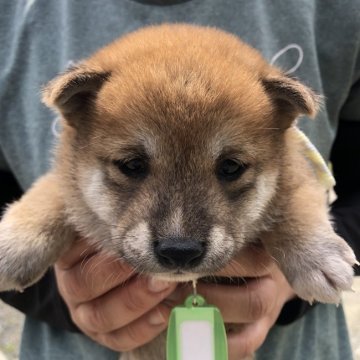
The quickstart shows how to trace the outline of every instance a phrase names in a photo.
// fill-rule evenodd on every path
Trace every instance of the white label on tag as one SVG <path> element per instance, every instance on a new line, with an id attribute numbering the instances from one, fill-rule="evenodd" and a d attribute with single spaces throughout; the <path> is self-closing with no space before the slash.
<path id="1" fill-rule="evenodd" d="M 180 326 L 181 350 L 182 355 L 181 360 L 214 360 L 214 351 L 213 326 L 210 322 L 206 321 L 183 321 Z"/>

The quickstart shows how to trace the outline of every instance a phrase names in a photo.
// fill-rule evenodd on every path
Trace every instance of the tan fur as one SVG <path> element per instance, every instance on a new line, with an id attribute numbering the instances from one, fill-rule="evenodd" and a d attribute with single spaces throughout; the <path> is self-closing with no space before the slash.
<path id="1" fill-rule="evenodd" d="M 294 135 L 293 121 L 299 114 L 315 115 L 319 98 L 308 88 L 266 63 L 259 53 L 236 38 L 219 30 L 187 25 L 162 25 L 143 29 L 125 36 L 104 48 L 87 60 L 53 80 L 44 91 L 44 101 L 48 106 L 57 108 L 63 116 L 63 129 L 53 169 L 36 183 L 20 201 L 10 206 L 0 224 L 0 290 L 20 289 L 37 280 L 71 242 L 76 231 L 106 251 L 117 254 L 141 272 L 178 281 L 209 275 L 223 267 L 247 244 L 260 238 L 299 296 L 310 301 L 339 302 L 341 291 L 351 288 L 355 257 L 348 245 L 334 233 L 329 219 L 325 192 L 304 157 L 302 145 Z M 164 268 L 154 255 L 153 244 L 174 236 L 207 242 L 207 250 L 203 260 L 191 269 L 179 269 L 179 273 Z M 119 161 L 127 161 L 137 156 L 146 160 L 150 170 L 145 178 L 133 180 L 118 169 Z M 237 181 L 223 181 L 217 175 L 216 170 L 223 158 L 234 159 L 248 167 Z M 126 355 L 128 359 L 164 360 L 163 336 L 152 343 Z"/>

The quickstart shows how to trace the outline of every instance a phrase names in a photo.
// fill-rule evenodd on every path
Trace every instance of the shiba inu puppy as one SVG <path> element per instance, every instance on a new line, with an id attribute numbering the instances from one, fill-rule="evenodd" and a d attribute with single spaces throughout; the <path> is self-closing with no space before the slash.
<path id="1" fill-rule="evenodd" d="M 244 246 L 259 239 L 278 264 L 297 294 L 308 301 L 339 302 L 341 291 L 351 288 L 355 256 L 345 241 L 335 234 L 329 218 L 325 190 L 316 177 L 309 161 L 304 156 L 303 144 L 298 137 L 294 122 L 300 114 L 315 116 L 319 100 L 311 90 L 267 63 L 258 52 L 231 35 L 216 29 L 185 25 L 164 25 L 145 28 L 127 35 L 102 49 L 94 55 L 53 80 L 44 90 L 44 102 L 62 113 L 63 129 L 52 170 L 37 181 L 22 198 L 7 209 L 0 224 L 0 290 L 21 289 L 37 281 L 71 243 L 78 233 L 94 242 L 99 248 L 117 255 L 128 262 L 140 272 L 177 281 L 185 281 L 214 273 L 229 263 Z M 129 359 L 163 359 L 162 351 L 149 345 L 128 355 Z"/>

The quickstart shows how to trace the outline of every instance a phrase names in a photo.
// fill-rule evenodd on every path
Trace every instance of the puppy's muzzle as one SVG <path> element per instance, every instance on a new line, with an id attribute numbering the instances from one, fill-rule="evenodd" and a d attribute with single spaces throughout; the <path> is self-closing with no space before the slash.
<path id="1" fill-rule="evenodd" d="M 181 237 L 171 237 L 154 242 L 154 252 L 160 264 L 167 269 L 171 269 L 188 270 L 198 265 L 204 257 L 206 250 L 205 242 L 194 239 Z"/>

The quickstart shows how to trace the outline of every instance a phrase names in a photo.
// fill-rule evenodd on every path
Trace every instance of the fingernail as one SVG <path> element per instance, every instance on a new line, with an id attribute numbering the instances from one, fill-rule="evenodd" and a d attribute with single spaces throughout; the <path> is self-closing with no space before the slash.
<path id="1" fill-rule="evenodd" d="M 149 314 L 148 321 L 150 325 L 157 326 L 165 323 L 166 321 L 166 320 L 163 315 L 160 311 L 159 309 L 155 309 Z"/>
<path id="2" fill-rule="evenodd" d="M 149 291 L 156 293 L 166 290 L 166 289 L 170 288 L 171 284 L 170 282 L 157 279 L 153 277 L 150 277 L 148 281 L 148 287 Z"/>

